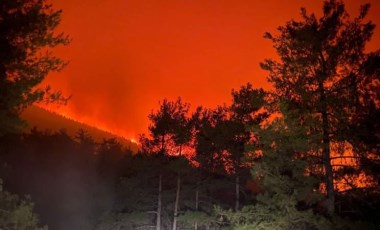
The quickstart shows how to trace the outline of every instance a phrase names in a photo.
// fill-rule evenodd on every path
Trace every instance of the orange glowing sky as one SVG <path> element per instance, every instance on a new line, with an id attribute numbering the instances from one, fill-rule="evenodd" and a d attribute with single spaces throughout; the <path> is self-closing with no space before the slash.
<path id="1" fill-rule="evenodd" d="M 251 81 L 256 87 L 267 87 L 266 74 L 259 66 L 259 62 L 275 55 L 271 42 L 263 38 L 264 31 L 275 32 L 276 28 L 292 18 L 299 18 L 300 7 L 305 6 L 309 12 L 321 13 L 322 0 L 132 0 L 115 0 L 111 1 L 99 0 L 51 0 L 55 9 L 63 9 L 62 22 L 58 30 L 69 34 L 73 41 L 69 46 L 56 49 L 56 53 L 64 59 L 70 61 L 68 67 L 60 73 L 50 75 L 45 81 L 54 88 L 72 97 L 67 106 L 53 109 L 72 118 L 110 131 L 128 138 L 136 138 L 139 133 L 146 132 L 149 121 L 147 115 L 158 107 L 158 101 L 164 98 L 173 99 L 180 96 L 194 107 L 200 105 L 210 107 L 230 101 L 230 90 Z M 352 16 L 357 16 L 361 3 L 370 2 L 372 7 L 368 18 L 380 26 L 380 1 L 346 0 L 346 6 Z M 369 49 L 374 50 L 380 48 L 380 31 L 377 27 Z"/>

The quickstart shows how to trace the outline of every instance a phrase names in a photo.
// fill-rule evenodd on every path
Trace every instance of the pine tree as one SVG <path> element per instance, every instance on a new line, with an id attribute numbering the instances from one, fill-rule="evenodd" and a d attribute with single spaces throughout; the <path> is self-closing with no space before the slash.
<path id="1" fill-rule="evenodd" d="M 26 107 L 35 102 L 45 100 L 48 102 L 63 99 L 59 92 L 51 92 L 49 87 L 43 89 L 37 87 L 47 75 L 50 71 L 60 71 L 66 64 L 60 59 L 52 55 L 50 48 L 59 45 L 65 45 L 69 43 L 69 38 L 62 33 L 58 34 L 54 32 L 60 21 L 61 17 L 61 11 L 53 10 L 52 5 L 48 4 L 45 0 L 3 0 L 0 4 L 0 135 L 10 131 L 14 131 L 18 129 L 22 123 L 19 117 L 20 112 Z"/>
<path id="2" fill-rule="evenodd" d="M 264 99 L 266 94 L 263 89 L 254 89 L 250 83 L 239 88 L 239 91 L 232 90 L 233 102 L 229 109 L 230 111 L 230 117 L 227 126 L 228 133 L 232 134 L 229 146 L 226 148 L 230 153 L 229 157 L 233 165 L 233 170 L 235 174 L 235 210 L 238 210 L 240 205 L 240 183 L 241 175 L 244 163 L 244 161 L 250 157 L 246 157 L 245 147 L 255 134 L 249 131 L 247 127 L 250 125 L 255 125 L 259 124 L 270 115 L 263 108 L 265 102 Z"/>
<path id="3" fill-rule="evenodd" d="M 234 203 L 235 210 L 238 210 L 240 206 L 240 201 L 241 185 L 244 181 L 242 176 L 246 165 L 246 161 L 245 145 L 249 143 L 254 134 L 246 128 L 250 125 L 257 124 L 267 117 L 268 113 L 263 110 L 265 92 L 261 89 L 255 89 L 248 83 L 236 91 L 232 89 L 232 105 L 228 107 L 226 106 L 220 106 L 213 110 L 206 110 L 199 108 L 193 116 L 196 121 L 196 158 L 200 164 L 200 168 L 205 168 L 208 172 L 228 173 L 233 176 L 235 200 Z"/>
<path id="4" fill-rule="evenodd" d="M 187 115 L 190 105 L 182 102 L 181 98 L 176 99 L 178 100 L 172 102 L 165 99 L 160 106 L 159 110 L 154 113 L 153 112 L 148 116 L 152 123 L 149 128 L 151 139 L 142 136 L 141 141 L 143 144 L 143 149 L 149 152 L 157 153 L 161 155 L 165 155 L 178 156 L 180 160 L 183 154 L 183 150 L 190 142 L 192 138 L 191 131 L 191 124 Z M 172 229 L 177 230 L 177 222 L 180 198 L 181 175 L 179 166 L 177 174 L 176 192 L 173 216 L 173 222 Z"/>
<path id="5" fill-rule="evenodd" d="M 245 206 L 238 212 L 224 211 L 220 209 L 217 210 L 220 214 L 227 217 L 234 229 L 279 229 L 283 230 L 298 229 L 330 229 L 332 224 L 321 216 L 314 215 L 312 208 L 320 199 L 321 195 L 315 186 L 318 185 L 318 180 L 311 175 L 307 175 L 305 156 L 303 153 L 308 149 L 307 131 L 292 115 L 283 113 L 285 117 L 276 119 L 263 128 L 257 125 L 251 127 L 259 138 L 260 145 L 253 143 L 249 148 L 262 151 L 262 155 L 259 160 L 255 162 L 251 170 L 253 179 L 260 184 L 262 192 L 257 195 L 255 204 L 251 205 Z"/>
<path id="6" fill-rule="evenodd" d="M 321 159 L 323 167 L 317 170 L 324 175 L 324 181 L 327 197 L 325 204 L 327 213 L 332 216 L 335 212 L 335 202 L 334 173 L 331 157 L 333 144 L 353 140 L 347 134 L 354 134 L 355 118 L 366 99 L 366 91 L 376 92 L 378 85 L 374 79 L 379 77 L 378 72 L 372 71 L 368 75 L 368 63 L 372 60 L 378 60 L 379 52 L 365 53 L 365 46 L 372 36 L 374 25 L 370 22 L 363 22 L 370 5 L 363 5 L 358 16 L 351 21 L 341 0 L 326 0 L 323 6 L 323 15 L 318 20 L 314 14 L 308 14 L 305 9 L 301 9 L 302 21 L 291 20 L 284 26 L 279 27 L 279 34 L 274 36 L 267 32 L 265 37 L 271 40 L 280 58 L 279 62 L 269 59 L 260 65 L 270 73 L 268 79 L 275 87 L 274 94 L 279 101 L 287 102 L 288 109 L 298 113 L 298 119 L 309 126 L 308 136 L 310 141 L 310 158 Z"/>
<path id="7" fill-rule="evenodd" d="M 226 119 L 226 115 L 225 108 L 221 107 L 214 109 L 206 109 L 202 107 L 198 107 L 192 116 L 195 131 L 194 134 L 194 143 L 195 153 L 194 159 L 199 165 L 199 171 L 206 175 L 208 174 L 221 175 L 226 174 L 225 161 L 223 158 L 223 149 L 221 146 L 221 132 L 217 129 L 216 124 L 221 120 Z"/>

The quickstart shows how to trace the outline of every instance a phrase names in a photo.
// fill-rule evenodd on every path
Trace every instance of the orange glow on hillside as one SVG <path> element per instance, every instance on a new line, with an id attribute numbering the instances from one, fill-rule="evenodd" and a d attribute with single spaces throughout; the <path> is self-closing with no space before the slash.
<path id="1" fill-rule="evenodd" d="M 49 75 L 46 83 L 72 97 L 67 106 L 58 108 L 52 104 L 45 107 L 71 118 L 128 138 L 137 139 L 138 133 L 146 133 L 148 125 L 147 115 L 158 107 L 158 101 L 164 98 L 174 99 L 180 96 L 194 107 L 200 105 L 211 107 L 231 101 L 230 90 L 251 81 L 255 87 L 269 87 L 266 78 L 267 73 L 260 69 L 259 64 L 263 59 L 276 57 L 271 42 L 263 38 L 264 31 L 275 32 L 276 28 L 292 18 L 299 18 L 300 7 L 305 6 L 309 12 L 321 12 L 322 1 L 280 0 L 255 1 L 249 0 L 193 0 L 189 1 L 167 0 L 158 1 L 154 0 L 117 0 L 111 1 L 89 0 L 76 1 L 60 0 L 51 0 L 55 9 L 63 9 L 62 20 L 59 30 L 69 34 L 73 40 L 69 46 L 56 49 L 56 54 L 71 63 L 62 72 Z M 376 15 L 380 10 L 380 1 L 370 0 L 345 1 L 349 11 L 354 16 L 358 14 L 360 4 L 367 2 L 373 3 L 369 18 L 380 26 L 380 19 Z M 380 32 L 377 28 L 369 48 L 373 50 L 380 47 Z"/>

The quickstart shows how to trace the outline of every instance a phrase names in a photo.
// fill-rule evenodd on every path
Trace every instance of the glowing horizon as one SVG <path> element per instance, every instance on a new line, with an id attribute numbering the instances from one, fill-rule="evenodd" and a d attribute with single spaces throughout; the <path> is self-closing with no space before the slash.
<path id="1" fill-rule="evenodd" d="M 277 0 L 257 1 L 241 0 L 233 1 L 217 0 L 203 1 L 199 0 L 187 1 L 166 0 L 162 1 L 116 0 L 111 2 L 85 0 L 80 2 L 60 0 L 51 0 L 55 9 L 63 9 L 61 25 L 58 30 L 67 33 L 73 40 L 69 46 L 58 48 L 55 53 L 71 63 L 62 72 L 51 74 L 45 83 L 73 97 L 66 107 L 51 105 L 43 107 L 72 119 L 127 138 L 137 140 L 139 134 L 147 132 L 149 122 L 147 117 L 150 112 L 158 108 L 158 102 L 166 98 L 170 100 L 180 97 L 194 108 L 199 105 L 207 107 L 214 107 L 230 101 L 230 90 L 250 82 L 256 87 L 269 88 L 266 78 L 267 73 L 259 68 L 259 63 L 266 58 L 275 58 L 275 52 L 270 41 L 263 38 L 264 31 L 275 32 L 277 27 L 284 24 L 291 19 L 299 18 L 300 7 L 304 6 L 310 12 L 321 13 L 322 1 L 306 1 L 298 0 L 285 1 Z M 352 18 L 358 15 L 360 5 L 369 2 L 373 5 L 367 18 L 380 26 L 380 20 L 375 14 L 380 11 L 380 1 L 359 1 L 345 3 Z M 368 50 L 380 48 L 380 29 L 376 29 Z"/>

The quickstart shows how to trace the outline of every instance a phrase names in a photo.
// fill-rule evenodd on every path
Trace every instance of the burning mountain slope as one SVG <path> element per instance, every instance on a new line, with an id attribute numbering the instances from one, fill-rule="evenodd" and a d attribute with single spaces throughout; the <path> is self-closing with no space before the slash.
<path id="1" fill-rule="evenodd" d="M 94 139 L 96 142 L 100 142 L 104 139 L 116 138 L 123 146 L 130 149 L 134 152 L 137 152 L 138 148 L 137 144 L 132 141 L 127 139 L 89 125 L 71 119 L 36 106 L 30 106 L 22 113 L 21 117 L 28 122 L 27 131 L 36 126 L 38 130 L 43 130 L 58 131 L 63 129 L 66 130 L 69 135 L 74 136 L 79 129 L 82 129 L 89 133 Z"/>

